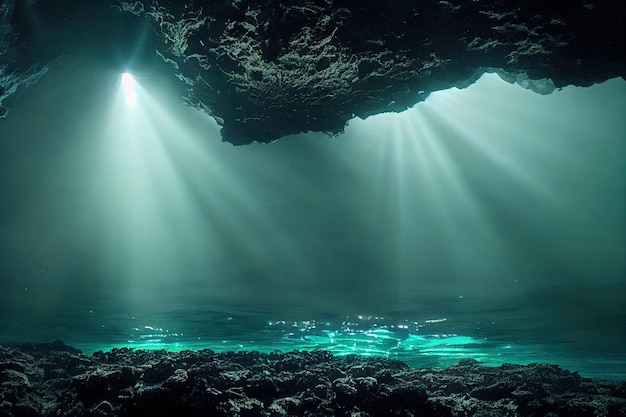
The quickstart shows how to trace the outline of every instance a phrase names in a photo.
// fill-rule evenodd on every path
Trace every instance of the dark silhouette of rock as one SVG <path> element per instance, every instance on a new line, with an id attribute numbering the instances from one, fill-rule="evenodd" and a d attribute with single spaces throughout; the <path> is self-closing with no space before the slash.
<path id="1" fill-rule="evenodd" d="M 484 366 L 472 359 L 464 359 L 456 366 L 445 369 L 412 369 L 400 361 L 350 356 L 340 358 L 323 351 L 261 354 L 257 352 L 233 353 L 216 353 L 209 350 L 174 353 L 162 351 L 138 351 L 127 349 L 115 349 L 109 352 L 96 352 L 90 358 L 59 342 L 46 344 L 0 345 L 0 417 L 40 416 L 224 416 L 414 416 L 616 416 L 626 415 L 626 381 L 596 381 L 548 364 Z"/>
<path id="2" fill-rule="evenodd" d="M 468 85 L 486 71 L 498 72 L 505 79 L 544 94 L 566 85 L 588 86 L 624 74 L 624 3 L 610 0 L 582 1 L 566 4 L 555 0 L 533 1 L 510 0 L 488 1 L 416 1 L 308 0 L 294 3 L 268 0 L 181 3 L 176 1 L 161 0 L 157 2 L 135 1 L 123 3 L 122 9 L 152 21 L 159 35 L 159 52 L 187 87 L 187 98 L 194 105 L 214 116 L 222 126 L 222 139 L 237 144 L 272 141 L 287 135 L 307 131 L 319 131 L 335 134 L 341 133 L 349 119 L 381 113 L 402 111 L 424 99 L 433 91 Z"/>
<path id="3" fill-rule="evenodd" d="M 159 59 L 162 70 L 180 79 L 181 94 L 189 103 L 213 116 L 222 127 L 222 139 L 237 144 L 272 141 L 287 135 L 309 131 L 327 132 L 332 135 L 341 133 L 351 118 L 401 111 L 425 99 L 431 92 L 453 87 L 465 88 L 486 71 L 497 72 L 502 78 L 545 95 L 565 85 L 589 86 L 615 77 L 625 77 L 625 27 L 626 3 L 620 0 L 583 0 L 566 3 L 555 0 L 505 0 L 487 1 L 465 0 L 422 0 L 418 1 L 306 0 L 291 3 L 274 0 L 165 0 L 84 2 L 76 0 L 18 1 L 11 17 L 13 1 L 3 1 L 0 8 L 0 102 L 15 91 L 21 71 L 7 72 L 5 64 L 23 69 L 36 58 L 41 69 L 56 55 L 67 53 L 82 54 L 114 61 L 124 54 L 132 66 L 141 67 L 147 52 Z M 13 52 L 2 57 L 2 48 Z M 111 63 L 123 70 L 121 61 Z M 37 27 L 30 20 L 36 15 Z"/>
<path id="4" fill-rule="evenodd" d="M 3 55 L 7 50 L 10 42 L 10 38 L 12 33 L 11 18 L 15 5 L 15 0 L 3 0 L 0 4 L 0 55 Z"/>

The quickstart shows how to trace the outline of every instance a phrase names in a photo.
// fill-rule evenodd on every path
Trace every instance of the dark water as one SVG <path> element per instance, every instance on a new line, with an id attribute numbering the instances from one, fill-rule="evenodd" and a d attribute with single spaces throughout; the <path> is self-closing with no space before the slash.
<path id="1" fill-rule="evenodd" d="M 329 139 L 317 134 L 298 135 L 272 144 L 235 148 L 219 141 L 217 126 L 207 117 L 179 103 L 168 81 L 147 73 L 139 77 L 138 107 L 129 111 L 119 90 L 119 73 L 100 68 L 94 62 L 70 60 L 58 62 L 37 89 L 19 95 L 8 118 L 0 121 L 0 341 L 46 341 L 59 338 L 88 352 L 122 346 L 142 348 L 242 350 L 330 349 L 337 354 L 380 355 L 404 360 L 413 366 L 448 366 L 467 356 L 489 364 L 551 362 L 596 378 L 624 379 L 626 374 L 626 236 L 626 82 L 616 79 L 591 88 L 568 88 L 543 97 L 488 75 L 466 90 L 436 94 L 406 113 L 352 121 L 344 136 Z"/>

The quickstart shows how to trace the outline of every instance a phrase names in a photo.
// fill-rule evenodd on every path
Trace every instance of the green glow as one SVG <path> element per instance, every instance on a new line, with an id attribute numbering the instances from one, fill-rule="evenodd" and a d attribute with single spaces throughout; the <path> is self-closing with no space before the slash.
<path id="1" fill-rule="evenodd" d="M 624 148 L 626 83 L 614 81 L 588 89 L 566 88 L 544 98 L 487 75 L 467 89 L 437 93 L 406 112 L 351 121 L 344 136 L 332 140 L 311 133 L 271 144 L 238 148 L 219 142 L 219 127 L 209 117 L 181 104 L 178 95 L 163 91 L 163 82 L 140 79 L 134 85 L 138 106 L 129 111 L 118 73 L 109 74 L 110 84 L 89 67 L 88 94 L 78 90 L 63 68 L 42 81 L 44 94 L 20 111 L 18 106 L 0 128 L 3 188 L 3 246 L 7 277 L 0 292 L 1 338 L 40 341 L 61 339 L 88 352 L 116 347 L 177 350 L 191 349 L 280 351 L 326 349 L 337 355 L 379 356 L 402 360 L 413 366 L 442 367 L 469 356 L 489 364 L 549 362 L 592 376 L 624 378 L 623 294 Z M 274 320 L 278 317 L 334 317 L 356 311 L 417 317 L 416 321 L 381 322 L 365 317 L 343 326 L 327 322 Z M 249 314 L 253 321 L 213 320 L 212 311 Z M 42 113 L 40 103 L 63 103 Z M 42 123 L 30 123 L 34 113 L 43 118 Z"/>
<path id="2" fill-rule="evenodd" d="M 325 350 L 339 357 L 354 355 L 364 357 L 376 357 L 400 360 L 415 368 L 441 368 L 456 365 L 461 359 L 472 358 L 487 366 L 498 366 L 503 364 L 556 363 L 567 369 L 580 372 L 583 376 L 622 379 L 622 363 L 620 358 L 595 360 L 571 352 L 567 355 L 559 348 L 549 344 L 513 343 L 509 340 L 503 340 L 452 333 L 433 332 L 432 330 L 455 327 L 450 319 L 444 318 L 418 321 L 398 320 L 368 316 L 346 317 L 323 321 L 309 320 L 296 321 L 276 320 L 256 322 L 250 318 L 213 315 L 211 319 L 212 326 L 202 333 L 194 329 L 185 331 L 152 324 L 134 327 L 127 338 L 113 343 L 71 343 L 89 354 L 97 350 L 108 350 L 116 348 L 129 348 L 139 350 L 163 350 L 171 352 L 208 349 L 218 352 L 239 352 L 258 351 L 264 353 L 279 352 Z"/>
<path id="3" fill-rule="evenodd" d="M 401 360 L 413 367 L 429 367 L 440 368 L 454 365 L 463 358 L 473 358 L 486 365 L 497 366 L 506 363 L 528 364 L 534 362 L 550 362 L 555 360 L 555 355 L 543 346 L 527 346 L 493 342 L 488 339 L 456 334 L 417 334 L 405 332 L 407 325 L 377 325 L 369 328 L 363 326 L 364 322 L 345 322 L 342 328 L 331 329 L 330 323 L 320 323 L 311 320 L 299 322 L 283 322 L 286 326 L 277 331 L 273 327 L 275 323 L 269 324 L 265 329 L 234 334 L 227 340 L 219 340 L 217 334 L 213 337 L 209 334 L 193 337 L 156 326 L 146 326 L 134 329 L 133 337 L 125 342 L 106 344 L 77 344 L 85 353 L 90 354 L 97 350 L 108 350 L 116 348 L 129 348 L 139 350 L 163 350 L 173 352 L 208 349 L 218 352 L 236 351 L 234 352 L 257 351 L 264 353 L 297 351 L 326 350 L 340 357 L 350 355 L 366 357 L 378 357 Z M 580 369 L 582 373 L 593 374 L 594 367 Z M 364 328 L 360 330 L 350 329 L 355 323 Z M 411 327 L 415 330 L 424 329 L 426 324 Z M 563 358 L 559 358 L 559 363 L 563 363 Z"/>

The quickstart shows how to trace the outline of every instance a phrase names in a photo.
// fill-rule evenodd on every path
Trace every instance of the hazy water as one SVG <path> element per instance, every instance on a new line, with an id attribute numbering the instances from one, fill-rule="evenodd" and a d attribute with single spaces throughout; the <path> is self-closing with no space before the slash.
<path id="1" fill-rule="evenodd" d="M 352 121 L 345 135 L 331 140 L 312 134 L 284 139 L 274 144 L 236 148 L 220 143 L 215 124 L 209 118 L 180 104 L 162 78 L 144 76 L 137 109 L 130 113 L 119 99 L 119 74 L 105 71 L 90 62 L 66 62 L 51 70 L 38 89 L 24 93 L 0 126 L 0 341 L 46 341 L 59 338 L 88 352 L 118 346 L 178 349 L 189 348 L 282 350 L 324 348 L 340 354 L 373 354 L 402 359 L 414 366 L 446 366 L 470 356 L 489 364 L 553 362 L 592 377 L 622 379 L 626 374 L 625 248 L 626 202 L 626 82 L 616 79 L 590 89 L 571 88 L 543 97 L 488 76 L 466 90 L 435 95 L 406 113 Z"/>

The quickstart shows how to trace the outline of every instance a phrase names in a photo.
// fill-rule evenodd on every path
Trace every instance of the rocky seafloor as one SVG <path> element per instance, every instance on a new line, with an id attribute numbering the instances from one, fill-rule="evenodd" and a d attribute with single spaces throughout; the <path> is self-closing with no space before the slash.
<path id="1" fill-rule="evenodd" d="M 46 344 L 20 344 L 0 345 L 0 416 L 319 416 L 539 416 L 543 417 L 570 416 L 626 416 L 626 381 L 595 381 L 551 364 L 484 366 L 472 359 L 463 359 L 458 365 L 444 369 L 413 369 L 402 362 L 380 358 L 336 357 L 324 351 L 261 354 L 257 352 L 217 353 L 210 350 L 173 352 L 117 349 L 88 356 L 58 341 Z"/>

